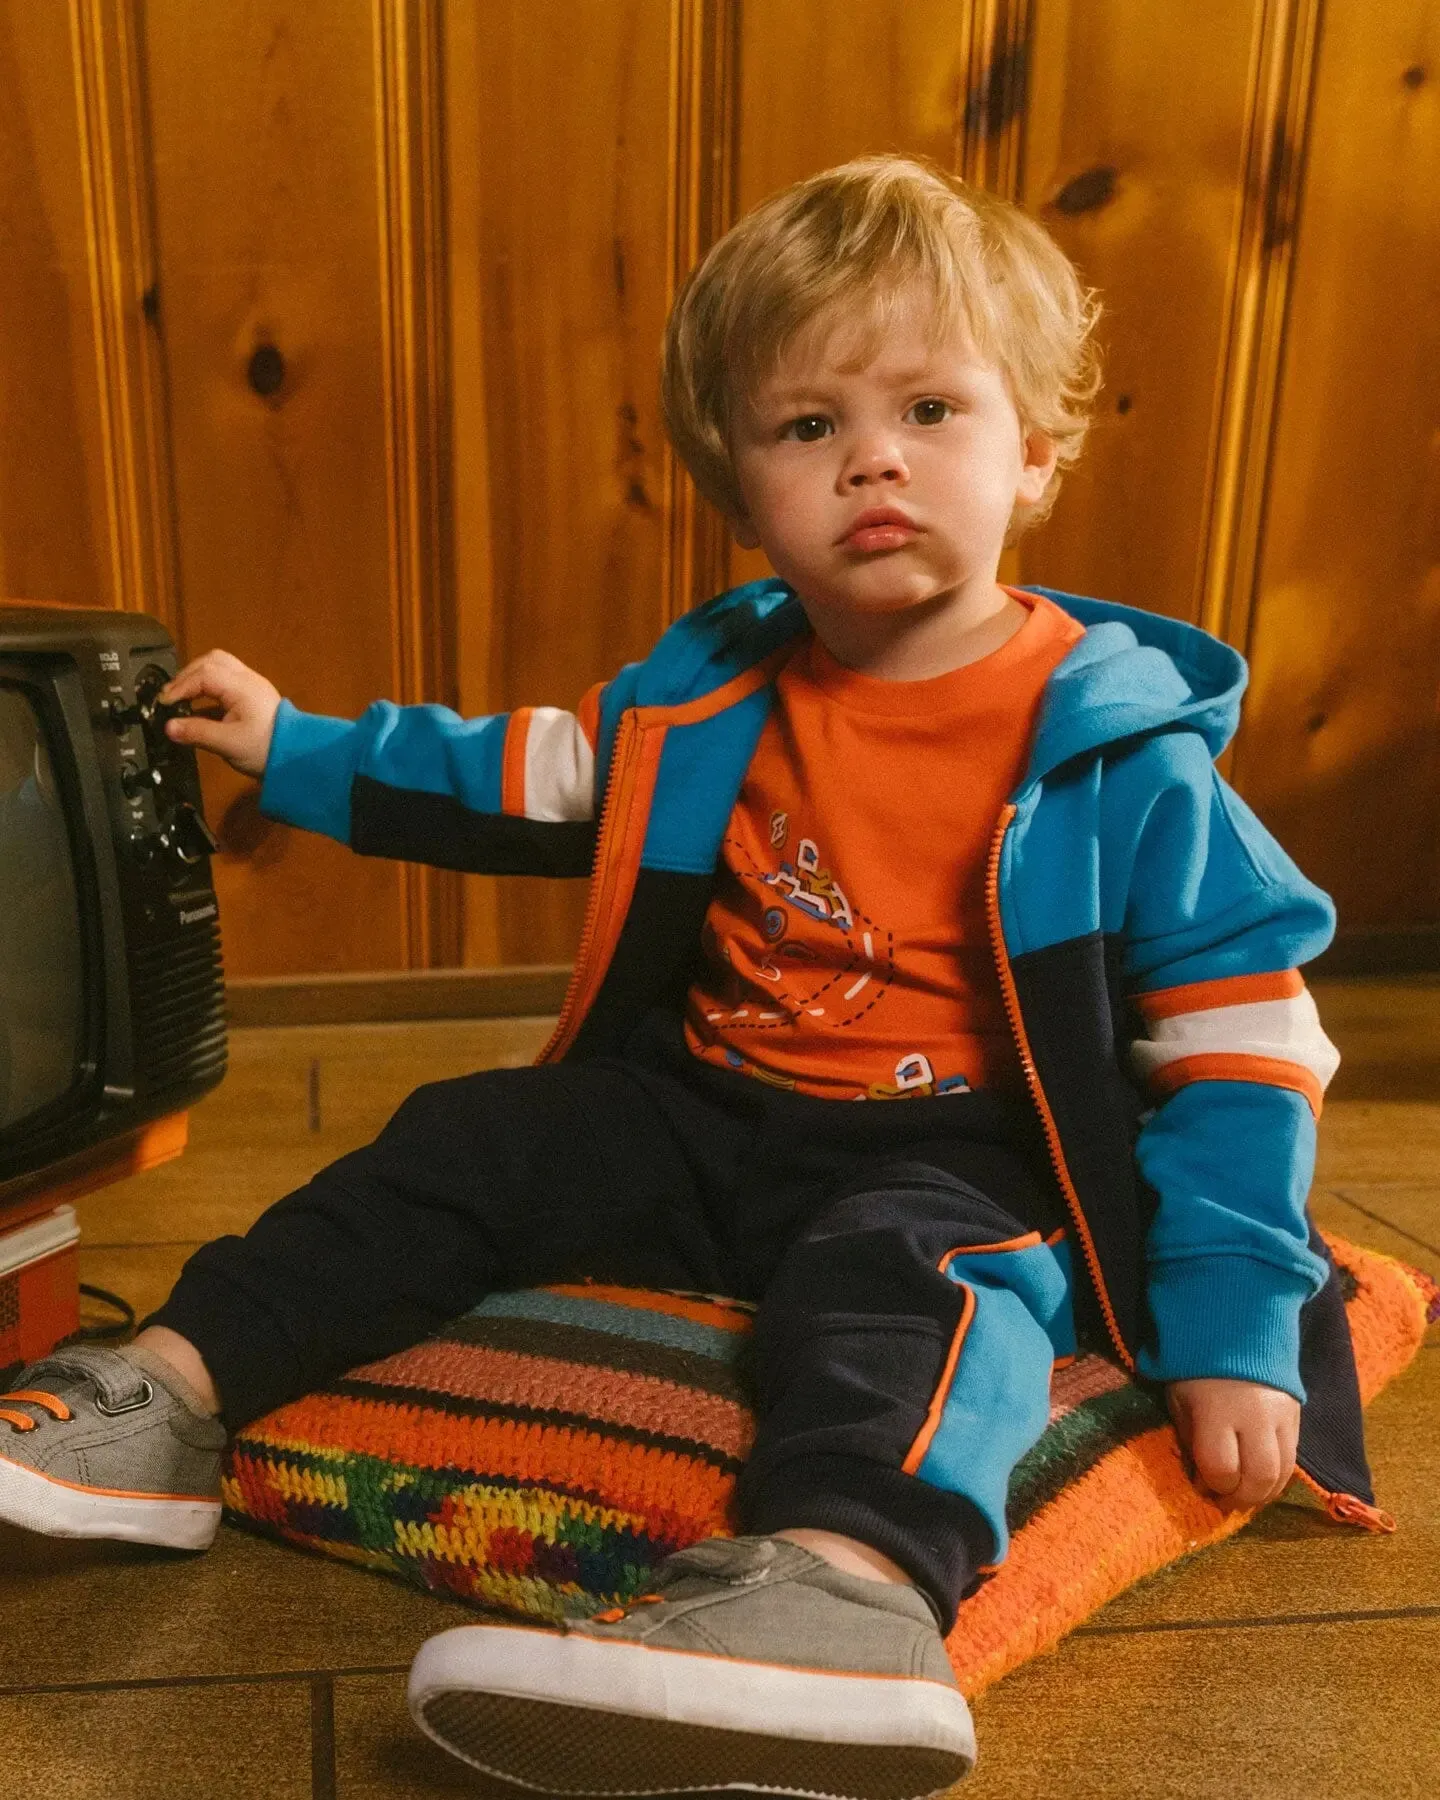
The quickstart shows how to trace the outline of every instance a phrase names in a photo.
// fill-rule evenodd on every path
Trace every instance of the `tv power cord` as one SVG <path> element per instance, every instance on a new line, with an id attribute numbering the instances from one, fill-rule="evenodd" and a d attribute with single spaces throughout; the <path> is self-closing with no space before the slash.
<path id="1" fill-rule="evenodd" d="M 122 1297 L 108 1290 L 81 1282 L 79 1286 L 80 1295 L 111 1309 L 120 1316 L 115 1319 L 83 1324 L 63 1341 L 67 1343 L 123 1341 L 132 1333 L 136 1322 L 135 1308 Z"/>

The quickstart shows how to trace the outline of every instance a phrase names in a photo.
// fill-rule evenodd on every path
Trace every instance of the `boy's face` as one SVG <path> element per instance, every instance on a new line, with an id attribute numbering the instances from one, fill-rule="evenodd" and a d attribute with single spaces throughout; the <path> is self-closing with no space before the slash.
<path id="1" fill-rule="evenodd" d="M 1054 446 L 1043 434 L 1025 435 L 1000 368 L 981 359 L 963 333 L 934 343 L 919 306 L 888 330 L 871 360 L 858 360 L 843 328 L 804 334 L 737 411 L 731 454 L 748 513 L 734 527 L 746 548 L 763 547 L 776 571 L 814 609 L 835 613 L 894 614 L 954 595 L 992 594 L 999 558 L 1014 507 L 1040 500 L 1055 465 Z"/>

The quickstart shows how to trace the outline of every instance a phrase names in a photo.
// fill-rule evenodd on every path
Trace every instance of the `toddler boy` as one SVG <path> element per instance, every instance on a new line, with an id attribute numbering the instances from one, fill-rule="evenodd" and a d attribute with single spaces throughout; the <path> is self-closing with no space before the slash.
<path id="1" fill-rule="evenodd" d="M 214 651 L 180 672 L 164 698 L 217 701 L 223 716 L 172 721 L 169 731 L 262 778 L 265 811 L 375 853 L 473 870 L 591 876 L 590 907 L 570 994 L 541 1064 L 422 1087 L 378 1137 L 266 1212 L 247 1235 L 205 1246 L 128 1351 L 61 1351 L 5 1399 L 0 1514 L 37 1529 L 203 1547 L 215 1530 L 222 1431 L 431 1331 L 493 1290 L 586 1276 L 753 1299 L 757 1439 L 737 1489 L 739 1532 L 675 1555 L 643 1602 L 559 1630 L 464 1625 L 423 1646 L 410 1685 L 421 1727 L 475 1767 L 542 1790 L 634 1794 L 690 1788 L 892 1797 L 943 1790 L 973 1761 L 973 1729 L 942 1649 L 959 1601 L 1005 1557 L 1007 1478 L 1046 1424 L 1051 1369 L 1087 1338 L 1165 1389 L 1200 1482 L 1237 1507 L 1274 1499 L 1300 1462 L 1338 1510 L 1369 1497 L 1343 1306 L 1305 1209 L 1320 1095 L 1336 1061 L 1295 968 L 1329 941 L 1332 911 L 1214 771 L 1245 679 L 1239 656 L 1189 625 L 1106 603 L 996 584 L 1002 547 L 1044 515 L 1080 447 L 1095 386 L 1094 303 L 1055 244 L 1018 210 L 909 160 L 873 157 L 812 178 L 766 202 L 719 242 L 680 294 L 667 331 L 663 394 L 672 437 L 702 491 L 778 572 L 702 606 L 570 714 L 542 707 L 470 722 L 440 708 L 373 705 L 357 723 L 303 715 L 236 659 Z"/>

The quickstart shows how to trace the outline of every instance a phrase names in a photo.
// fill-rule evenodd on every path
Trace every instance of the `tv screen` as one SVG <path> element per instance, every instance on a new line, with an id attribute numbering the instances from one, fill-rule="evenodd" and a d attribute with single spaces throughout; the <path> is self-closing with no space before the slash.
<path id="1" fill-rule="evenodd" d="M 176 650 L 162 624 L 140 613 L 0 604 L 0 1217 L 37 1191 L 78 1179 L 108 1159 L 149 1156 L 150 1124 L 182 1112 L 222 1078 L 227 1057 L 218 903 L 209 869 L 214 840 L 205 824 L 193 749 L 171 743 L 164 728 L 173 711 L 158 699 L 176 666 Z"/>
<path id="2" fill-rule="evenodd" d="M 61 1101 L 81 1079 L 86 1040 L 84 935 L 70 837 L 50 745 L 34 698 L 22 687 L 0 682 L 0 837 L 6 852 L 0 859 L 0 1133 Z"/>

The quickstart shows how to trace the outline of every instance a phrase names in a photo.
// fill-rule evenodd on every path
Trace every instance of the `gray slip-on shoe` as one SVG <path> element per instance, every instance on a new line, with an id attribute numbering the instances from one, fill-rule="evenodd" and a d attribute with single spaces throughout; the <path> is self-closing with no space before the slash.
<path id="1" fill-rule="evenodd" d="M 931 1606 L 919 1591 L 846 1575 L 799 1545 L 772 1536 L 705 1540 L 661 1564 L 655 1594 L 557 1631 L 543 1627 L 476 1625 L 445 1631 L 421 1646 L 408 1681 L 411 1713 L 426 1734 L 473 1767 L 522 1787 L 559 1795 L 635 1796 L 726 1789 L 842 1800 L 911 1800 L 941 1792 L 969 1771 L 975 1759 L 974 1725 L 953 1676 Z"/>
<path id="2" fill-rule="evenodd" d="M 199 1551 L 213 1542 L 221 1514 L 220 1465 L 227 1434 L 218 1419 L 193 1409 L 170 1384 L 185 1385 L 155 1356 L 85 1345 L 62 1348 L 24 1369 L 10 1392 L 0 1395 L 0 1520 L 47 1536 L 112 1539 Z"/>

